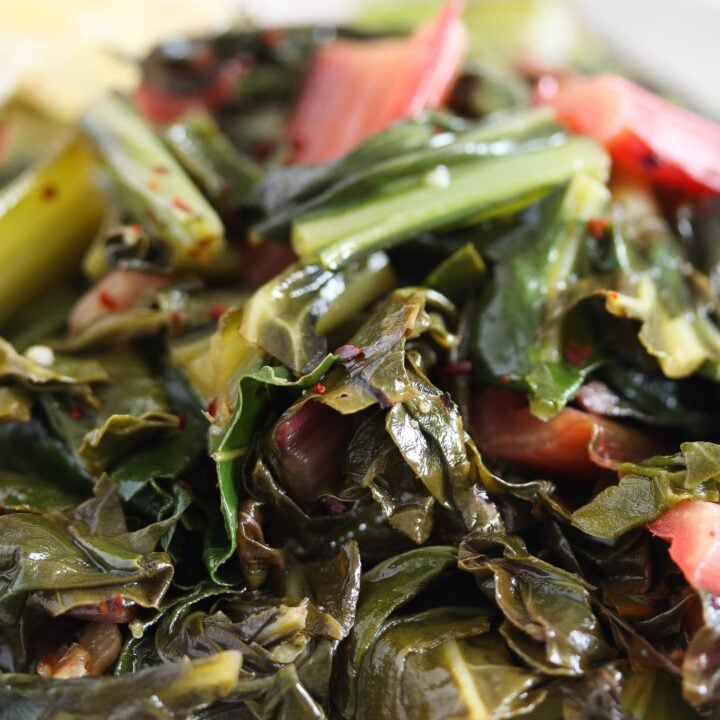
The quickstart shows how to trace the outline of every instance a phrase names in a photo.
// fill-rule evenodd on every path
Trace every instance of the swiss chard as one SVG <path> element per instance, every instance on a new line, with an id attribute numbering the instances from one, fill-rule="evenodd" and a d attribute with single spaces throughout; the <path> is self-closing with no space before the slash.
<path id="1" fill-rule="evenodd" d="M 120 596 L 124 602 L 145 607 L 156 607 L 162 599 L 173 577 L 173 567 L 167 554 L 153 550 L 161 538 L 177 521 L 176 517 L 128 533 L 119 498 L 111 481 L 105 475 L 97 484 L 94 497 L 70 511 L 52 510 L 44 514 L 16 513 L 0 517 L 2 566 L 6 568 L 0 587 L 0 612 L 4 618 L 1 643 L 6 671 L 23 669 L 31 658 L 31 624 L 43 615 L 56 617 L 76 607 L 102 603 Z"/>

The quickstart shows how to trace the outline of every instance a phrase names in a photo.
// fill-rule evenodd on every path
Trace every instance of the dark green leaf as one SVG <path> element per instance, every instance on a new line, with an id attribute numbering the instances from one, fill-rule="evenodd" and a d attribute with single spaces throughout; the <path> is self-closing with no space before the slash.
<path id="1" fill-rule="evenodd" d="M 3 653 L 12 668 L 21 667 L 26 660 L 23 633 L 29 632 L 30 627 L 23 627 L 23 618 L 29 613 L 42 611 L 54 617 L 78 606 L 99 604 L 120 595 L 127 601 L 145 607 L 156 607 L 165 593 L 173 576 L 173 567 L 166 553 L 152 552 L 158 541 L 176 521 L 177 517 L 128 533 L 119 499 L 109 478 L 103 477 L 96 487 L 96 496 L 68 513 L 54 511 L 41 515 L 17 513 L 0 517 L 0 565 L 5 569 L 0 583 L 0 615 L 2 622 Z M 11 662 L 8 646 L 15 657 Z"/>
<path id="2" fill-rule="evenodd" d="M 484 261 L 472 243 L 468 243 L 460 248 L 438 265 L 434 269 L 425 279 L 424 284 L 454 299 L 465 296 L 468 292 L 476 292 L 480 290 L 485 275 L 486 269 Z"/>
<path id="3" fill-rule="evenodd" d="M 448 547 L 428 547 L 410 551 L 379 564 L 363 576 L 355 623 L 337 670 L 337 681 L 338 695 L 335 701 L 345 717 L 352 717 L 357 701 L 355 681 L 364 658 L 389 616 L 456 565 L 456 558 L 452 549 Z"/>
<path id="4" fill-rule="evenodd" d="M 564 191 L 557 191 L 528 213 L 526 221 L 516 230 L 491 247 L 489 253 L 496 264 L 485 302 L 478 315 L 474 351 L 484 370 L 495 381 L 521 383 L 527 388 L 533 413 L 543 419 L 548 419 L 561 410 L 577 391 L 587 373 L 597 365 L 596 351 L 584 342 L 589 351 L 580 359 L 565 360 L 565 335 L 563 322 L 568 311 L 578 299 L 568 301 L 566 289 L 586 259 L 586 221 L 604 212 L 608 199 L 607 188 L 586 176 L 578 175 Z M 585 338 L 573 338 L 576 343 Z"/>
<path id="5" fill-rule="evenodd" d="M 439 608 L 415 615 L 389 621 L 364 658 L 358 681 L 358 704 L 355 716 L 358 720 L 427 718 L 440 720 L 467 717 L 501 720 L 525 715 L 542 701 L 545 693 L 534 689 L 540 678 L 531 671 L 516 665 L 501 638 L 488 632 L 490 622 L 473 608 Z"/>
<path id="6" fill-rule="evenodd" d="M 486 577 L 493 577 L 495 599 L 508 620 L 503 633 L 511 647 L 524 659 L 542 671 L 560 675 L 579 675 L 587 671 L 593 663 L 607 658 L 610 651 L 602 635 L 600 625 L 590 605 L 590 587 L 581 578 L 530 555 L 519 537 L 475 534 L 466 539 L 460 547 L 459 564 L 461 568 L 474 574 L 480 583 Z"/>
<path id="7" fill-rule="evenodd" d="M 117 351 L 111 355 L 103 356 L 103 362 L 109 374 L 109 382 L 97 390 L 98 410 L 80 409 L 75 405 L 52 397 L 43 398 L 43 405 L 55 428 L 75 448 L 90 472 L 95 473 L 108 469 L 140 444 L 160 431 L 179 427 L 179 417 L 169 411 L 166 392 L 162 381 L 153 376 L 147 364 L 135 353 L 128 351 Z"/>
<path id="8" fill-rule="evenodd" d="M 51 483 L 29 476 L 0 470 L 0 507 L 4 510 L 10 510 L 42 513 L 50 510 L 67 508 L 75 506 L 79 500 L 78 496 Z"/>
<path id="9" fill-rule="evenodd" d="M 248 342 L 260 348 L 299 374 L 309 373 L 328 352 L 326 334 L 349 320 L 366 306 L 389 291 L 395 285 L 395 278 L 387 257 L 381 252 L 336 272 L 327 271 L 318 265 L 295 264 L 259 289 L 245 308 L 241 332 Z"/>
<path id="10" fill-rule="evenodd" d="M 577 527 L 590 535 L 612 540 L 636 527 L 640 527 L 657 519 L 663 512 L 684 499 L 720 502 L 720 446 L 713 443 L 701 442 L 682 443 L 680 453 L 673 456 L 653 458 L 639 465 L 627 464 L 620 465 L 620 480 L 618 485 L 607 488 L 594 497 L 590 502 L 573 513 L 572 522 Z"/>
<path id="11" fill-rule="evenodd" d="M 692 283 L 692 273 L 682 248 L 654 207 L 648 205 L 646 193 L 631 186 L 621 186 L 615 194 L 619 207 L 619 230 L 615 235 L 616 254 L 621 273 L 618 292 L 607 296 L 606 307 L 611 314 L 640 321 L 639 340 L 650 355 L 656 358 L 664 374 L 670 378 L 686 377 L 699 369 L 708 361 L 717 363 L 720 358 L 720 330 L 709 315 L 701 297 Z"/>
<path id="12" fill-rule="evenodd" d="M 52 482 L 67 491 L 86 495 L 90 493 L 94 481 L 81 464 L 75 453 L 64 441 L 53 435 L 37 413 L 29 422 L 8 422 L 0 423 L 0 466 L 5 470 L 27 475 L 45 482 L 52 477 Z"/>
<path id="13" fill-rule="evenodd" d="M 194 710 L 230 694 L 234 688 L 242 662 L 242 655 L 231 651 L 194 661 L 186 659 L 142 671 L 129 676 L 88 678 L 77 680 L 59 680 L 43 678 L 37 675 L 5 675 L 0 686 L 0 716 L 5 720 L 67 720 L 74 717 L 84 720 L 182 720 L 189 717 Z"/>
<path id="14" fill-rule="evenodd" d="M 245 375 L 239 380 L 237 402 L 232 418 L 213 455 L 217 468 L 220 496 L 220 505 L 227 534 L 222 546 L 207 547 L 204 552 L 205 561 L 212 577 L 217 580 L 219 568 L 236 552 L 239 497 L 233 470 L 246 453 L 267 405 L 267 399 L 262 389 L 267 387 L 302 388 L 315 384 L 325 374 L 335 361 L 336 356 L 328 355 L 311 373 L 296 380 L 291 379 L 289 372 L 283 368 L 263 367 L 256 372 Z"/>

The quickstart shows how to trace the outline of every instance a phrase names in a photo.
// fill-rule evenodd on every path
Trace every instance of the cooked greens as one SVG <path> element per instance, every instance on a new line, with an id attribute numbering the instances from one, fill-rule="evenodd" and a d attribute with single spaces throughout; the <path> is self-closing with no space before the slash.
<path id="1" fill-rule="evenodd" d="M 459 3 L 452 0 L 434 23 L 407 39 L 337 28 L 299 28 L 276 33 L 245 31 L 166 43 L 147 57 L 136 109 L 128 98 L 107 97 L 87 111 L 74 138 L 20 173 L 0 163 L 0 241 L 0 720 L 131 718 L 277 720 L 680 720 L 716 717 L 719 710 L 720 574 L 720 294 L 718 290 L 719 203 L 660 152 L 639 164 L 558 123 L 551 108 L 530 106 L 532 77 L 520 70 L 480 63 L 443 74 L 446 91 L 415 100 L 438 80 L 423 49 L 432 35 L 438 64 L 448 62 Z M 316 133 L 359 132 L 377 109 L 361 101 L 375 86 L 344 87 L 344 74 L 381 59 L 416 63 L 392 80 L 395 93 L 382 112 L 395 121 L 342 156 L 316 166 L 293 164 L 293 107 L 309 76 L 334 79 L 322 92 L 348 92 Z"/>

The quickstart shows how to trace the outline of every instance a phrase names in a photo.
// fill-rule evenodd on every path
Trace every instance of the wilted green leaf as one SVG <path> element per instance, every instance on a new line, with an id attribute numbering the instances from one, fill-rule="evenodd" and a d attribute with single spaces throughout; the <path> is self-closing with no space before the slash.
<path id="1" fill-rule="evenodd" d="M 456 558 L 451 548 L 438 546 L 416 549 L 394 557 L 378 565 L 363 576 L 355 623 L 337 669 L 337 697 L 335 701 L 345 717 L 352 717 L 357 701 L 356 679 L 365 655 L 382 630 L 384 624 L 391 614 L 456 565 Z"/>
<path id="2" fill-rule="evenodd" d="M 574 512 L 572 518 L 573 524 L 584 532 L 594 536 L 612 540 L 634 528 L 643 526 L 655 520 L 666 510 L 685 499 L 720 502 L 720 445 L 707 442 L 691 442 L 681 444 L 681 452 L 673 456 L 653 458 L 639 465 L 627 464 L 620 465 L 620 480 L 618 485 L 609 487 L 599 493 L 588 503 Z"/>
<path id="3" fill-rule="evenodd" d="M 325 374 L 335 361 L 336 356 L 328 355 L 313 372 L 296 380 L 292 379 L 286 368 L 264 366 L 255 372 L 246 374 L 239 379 L 237 401 L 233 415 L 213 454 L 217 467 L 220 496 L 220 505 L 227 535 L 221 547 L 207 547 L 204 552 L 204 558 L 212 577 L 217 578 L 218 569 L 234 554 L 237 547 L 237 533 L 239 496 L 233 471 L 237 462 L 243 458 L 267 406 L 266 397 L 261 388 L 265 387 L 304 388 L 316 383 Z"/>
<path id="4" fill-rule="evenodd" d="M 521 539 L 515 536 L 497 536 L 476 534 L 468 537 L 459 548 L 459 567 L 474 574 L 480 583 L 485 577 L 494 577 L 494 598 L 507 619 L 502 632 L 510 647 L 525 660 L 543 672 L 561 675 L 579 675 L 587 671 L 593 663 L 608 658 L 610 651 L 603 637 L 599 622 L 591 608 L 589 586 L 579 576 L 561 569 L 530 555 Z"/>
<path id="5" fill-rule="evenodd" d="M 542 701 L 545 693 L 534 689 L 541 679 L 531 671 L 516 665 L 502 639 L 495 634 L 488 634 L 490 623 L 474 608 L 448 608 L 435 609 L 388 622 L 364 658 L 358 680 L 358 703 L 355 717 L 359 720 L 428 718 L 434 720 L 467 717 L 491 720 L 504 720 L 524 715 Z"/>
<path id="6" fill-rule="evenodd" d="M 75 506 L 79 500 L 78 496 L 52 483 L 30 476 L 0 470 L 0 508 L 7 510 L 34 512 L 45 512 L 50 510 L 66 508 Z"/>
<path id="7" fill-rule="evenodd" d="M 22 622 L 26 613 L 35 618 L 40 611 L 56 617 L 77 606 L 99 604 L 120 595 L 127 601 L 145 607 L 156 607 L 167 590 L 173 575 L 173 567 L 167 554 L 152 551 L 159 540 L 176 521 L 177 517 L 128 533 L 119 499 L 109 478 L 103 477 L 96 487 L 96 496 L 69 512 L 52 511 L 41 515 L 20 512 L 0 517 L 0 565 L 5 568 L 0 584 L 0 615 L 3 619 L 0 637 L 7 669 L 21 668 L 26 659 L 25 634 L 32 630 Z"/>
<path id="8" fill-rule="evenodd" d="M 367 305 L 389 291 L 395 285 L 395 278 L 387 257 L 381 252 L 351 264 L 343 270 L 332 272 L 311 264 L 295 264 L 267 283 L 255 293 L 245 309 L 240 332 L 250 344 L 257 346 L 299 374 L 309 373 L 329 351 L 325 334 L 350 319 Z"/>
<path id="9" fill-rule="evenodd" d="M 83 720 L 126 720 L 130 718 L 145 720 L 182 720 L 189 717 L 193 711 L 230 694 L 235 686 L 242 663 L 242 656 L 236 652 L 229 651 L 194 661 L 185 659 L 175 663 L 168 663 L 128 676 L 88 678 L 76 680 L 59 680 L 43 678 L 37 675 L 5 675 L 0 686 L 0 700 L 4 720 L 67 720 L 74 717 Z"/>
<path id="10" fill-rule="evenodd" d="M 587 260 L 586 224 L 589 219 L 602 214 L 608 202 L 608 189 L 590 177 L 579 175 L 565 189 L 557 191 L 527 212 L 525 222 L 490 248 L 488 252 L 496 264 L 484 304 L 477 317 L 474 353 L 494 381 L 522 383 L 527 388 L 533 413 L 546 420 L 559 412 L 578 390 L 584 378 L 597 364 L 596 352 L 590 344 L 584 356 L 570 363 L 565 357 L 565 335 L 563 322 L 568 311 L 576 301 L 568 302 L 568 287 Z"/>

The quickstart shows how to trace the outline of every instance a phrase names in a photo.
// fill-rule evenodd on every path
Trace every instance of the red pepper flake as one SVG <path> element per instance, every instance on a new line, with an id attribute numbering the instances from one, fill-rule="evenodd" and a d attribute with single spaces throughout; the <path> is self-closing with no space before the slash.
<path id="1" fill-rule="evenodd" d="M 177 324 L 179 324 L 183 322 L 183 318 L 182 314 L 178 311 L 174 311 L 170 312 L 170 317 L 171 321 Z"/>
<path id="2" fill-rule="evenodd" d="M 616 291 L 610 291 L 608 294 L 608 298 L 612 301 L 617 301 L 619 298 L 619 293 Z"/>
<path id="3" fill-rule="evenodd" d="M 508 375 L 504 375 L 499 378 L 501 384 L 509 384 L 510 382 L 510 376 Z"/>
<path id="4" fill-rule="evenodd" d="M 336 349 L 334 354 L 338 355 L 339 359 L 342 363 L 346 363 L 354 359 L 363 355 L 363 351 L 362 348 L 355 346 L 346 344 L 341 346 Z"/>
<path id="5" fill-rule="evenodd" d="M 137 234 L 142 234 L 144 231 L 143 226 L 138 223 L 132 223 L 129 227 L 129 229 Z"/>
<path id="6" fill-rule="evenodd" d="M 584 365 L 589 361 L 593 354 L 593 350 L 591 346 L 580 342 L 570 337 L 565 343 L 564 352 L 565 359 L 572 364 L 578 366 Z"/>
<path id="7" fill-rule="evenodd" d="M 314 390 L 316 393 L 321 395 L 325 393 L 327 390 L 326 386 L 321 383 L 318 383 L 314 386 Z"/>
<path id="8" fill-rule="evenodd" d="M 80 407 L 79 407 L 73 403 L 70 408 L 69 414 L 72 420 L 77 421 L 81 420 L 84 416 L 83 412 Z"/>
<path id="9" fill-rule="evenodd" d="M 588 229 L 591 235 L 597 239 L 603 239 L 606 235 L 610 224 L 608 218 L 597 217 L 589 220 L 587 224 Z"/>
<path id="10" fill-rule="evenodd" d="M 472 362 L 468 359 L 446 364 L 438 368 L 438 373 L 449 375 L 466 375 L 471 373 L 473 368 Z"/>
<path id="11" fill-rule="evenodd" d="M 151 179 L 151 180 L 147 182 L 147 187 L 151 190 L 157 190 L 160 186 L 158 181 L 154 179 Z"/>
<path id="12" fill-rule="evenodd" d="M 98 608 L 99 612 L 103 613 L 107 613 L 110 610 L 108 602 L 104 602 L 99 603 Z"/>
<path id="13" fill-rule="evenodd" d="M 41 193 L 42 191 L 42 196 L 44 200 L 52 200 L 56 198 L 58 194 L 58 190 L 57 186 L 49 184 L 43 187 Z"/>
<path id="14" fill-rule="evenodd" d="M 98 299 L 102 307 L 110 311 L 114 311 L 118 310 L 118 304 L 117 302 L 110 292 L 106 290 L 102 290 L 98 295 Z"/>
<path id="15" fill-rule="evenodd" d="M 158 165 L 158 166 L 153 167 L 152 172 L 156 174 L 162 175 L 166 175 L 170 173 L 170 169 L 167 167 L 162 165 Z"/>
<path id="16" fill-rule="evenodd" d="M 179 428 L 183 429 L 187 427 L 187 413 L 185 412 L 178 412 L 177 415 L 179 423 Z"/>
<path id="17" fill-rule="evenodd" d="M 212 319 L 217 320 L 224 314 L 227 309 L 227 305 L 224 303 L 217 303 L 210 308 L 210 315 Z"/>
<path id="18" fill-rule="evenodd" d="M 217 402 L 218 404 L 217 398 L 213 398 L 208 405 L 207 409 L 207 413 L 214 418 L 216 416 L 217 408 Z"/>
<path id="19" fill-rule="evenodd" d="M 184 212 L 190 212 L 191 208 L 182 198 L 178 197 L 174 197 L 172 200 L 172 205 L 177 209 Z"/>

